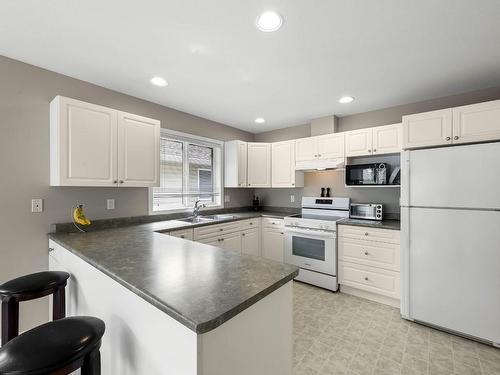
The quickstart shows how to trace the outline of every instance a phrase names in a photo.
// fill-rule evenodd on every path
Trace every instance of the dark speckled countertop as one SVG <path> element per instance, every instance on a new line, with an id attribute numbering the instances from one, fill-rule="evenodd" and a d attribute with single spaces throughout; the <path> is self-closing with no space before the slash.
<path id="1" fill-rule="evenodd" d="M 376 221 L 372 220 L 350 219 L 346 219 L 337 223 L 340 225 L 349 225 L 354 226 L 369 227 L 383 229 L 400 230 L 400 220 L 388 220 Z"/>
<path id="2" fill-rule="evenodd" d="M 200 334 L 214 329 L 294 278 L 298 273 L 297 267 L 246 255 L 241 255 L 215 247 L 158 233 L 193 226 L 182 221 L 170 220 L 110 229 L 98 230 L 87 233 L 51 233 L 48 237 L 89 263 L 190 329 Z M 243 219 L 261 216 L 282 217 L 287 214 L 268 212 L 245 212 L 232 214 L 238 219 Z"/>

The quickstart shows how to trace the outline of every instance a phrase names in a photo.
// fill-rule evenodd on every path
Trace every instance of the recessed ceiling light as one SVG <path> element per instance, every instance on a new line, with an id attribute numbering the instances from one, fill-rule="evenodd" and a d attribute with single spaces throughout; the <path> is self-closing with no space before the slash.
<path id="1" fill-rule="evenodd" d="M 260 118 L 255 119 L 255 123 L 260 124 L 261 124 L 265 123 L 265 119 L 258 117 Z"/>
<path id="2" fill-rule="evenodd" d="M 154 76 L 156 77 L 151 78 L 150 82 L 152 82 L 150 83 L 156 86 L 163 87 L 164 87 L 168 85 L 168 82 L 163 78 L 158 76 Z"/>
<path id="3" fill-rule="evenodd" d="M 355 99 L 351 96 L 345 96 L 341 97 L 338 101 L 340 103 L 345 104 L 350 103 Z"/>
<path id="4" fill-rule="evenodd" d="M 272 32 L 277 31 L 281 27 L 283 23 L 283 17 L 276 12 L 272 11 L 267 11 L 258 16 L 256 23 L 258 29 L 264 32 Z"/>

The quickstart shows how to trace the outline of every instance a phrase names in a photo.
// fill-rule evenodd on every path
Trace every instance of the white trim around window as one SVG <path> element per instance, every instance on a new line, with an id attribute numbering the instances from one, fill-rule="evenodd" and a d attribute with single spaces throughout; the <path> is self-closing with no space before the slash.
<path id="1" fill-rule="evenodd" d="M 223 162 L 224 142 L 222 141 L 161 128 L 161 144 L 164 146 L 168 145 L 174 148 L 160 147 L 160 184 L 169 185 L 158 188 L 149 188 L 148 199 L 148 211 L 150 215 L 166 214 L 191 211 L 194 201 L 198 199 L 200 194 L 206 196 L 207 192 L 195 191 L 200 189 L 199 174 L 199 170 L 212 171 L 212 201 L 208 202 L 205 198 L 201 202 L 207 205 L 205 209 L 219 209 L 224 207 L 224 199 Z M 194 163 L 193 155 L 201 151 L 202 155 L 199 162 Z"/>

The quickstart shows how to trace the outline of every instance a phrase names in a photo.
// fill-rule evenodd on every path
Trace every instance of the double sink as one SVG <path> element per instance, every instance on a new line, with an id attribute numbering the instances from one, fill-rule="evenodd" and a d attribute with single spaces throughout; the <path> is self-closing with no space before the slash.
<path id="1" fill-rule="evenodd" d="M 232 220 L 236 218 L 236 216 L 234 215 L 221 214 L 219 215 L 205 215 L 193 216 L 186 218 L 182 219 L 178 219 L 178 221 L 180 221 L 188 223 L 197 224 L 215 222 L 228 220 Z"/>

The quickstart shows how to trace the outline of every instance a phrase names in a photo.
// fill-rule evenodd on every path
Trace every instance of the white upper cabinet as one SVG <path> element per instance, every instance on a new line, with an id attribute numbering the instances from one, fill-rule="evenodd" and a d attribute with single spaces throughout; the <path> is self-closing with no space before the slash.
<path id="1" fill-rule="evenodd" d="M 303 162 L 336 158 L 344 158 L 344 133 L 333 133 L 331 134 L 311 137 L 298 139 L 295 141 L 296 149 L 296 162 Z"/>
<path id="2" fill-rule="evenodd" d="M 349 131 L 345 133 L 345 153 L 347 157 L 362 156 L 368 155 L 372 155 L 372 128 L 366 128 L 364 129 Z"/>
<path id="3" fill-rule="evenodd" d="M 296 148 L 296 162 L 311 161 L 317 159 L 317 142 L 316 137 L 310 137 L 308 138 L 303 138 L 295 140 Z"/>
<path id="4" fill-rule="evenodd" d="M 58 96 L 50 103 L 50 185 L 55 186 L 159 186 L 159 142 L 160 122 L 142 117 L 127 114 L 108 108 L 64 97 Z"/>
<path id="5" fill-rule="evenodd" d="M 118 178 L 119 186 L 138 187 L 149 187 L 158 186 L 159 176 L 159 157 L 160 125 L 159 121 L 123 112 L 118 112 Z"/>
<path id="6" fill-rule="evenodd" d="M 452 109 L 440 110 L 404 116 L 402 121 L 403 125 L 403 148 L 406 149 L 452 144 Z"/>
<path id="7" fill-rule="evenodd" d="M 231 141 L 225 143 L 224 157 L 225 161 L 224 170 L 225 168 L 225 179 L 224 183 L 226 188 L 243 187 L 248 187 L 247 176 L 247 143 L 239 140 Z"/>
<path id="8" fill-rule="evenodd" d="M 304 177 L 303 172 L 295 171 L 295 141 L 276 142 L 272 144 L 272 158 L 271 156 L 272 164 L 272 187 L 302 187 L 304 182 Z"/>
<path id="9" fill-rule="evenodd" d="M 500 100 L 453 108 L 453 143 L 462 143 L 477 142 L 500 139 Z"/>
<path id="10" fill-rule="evenodd" d="M 108 108 L 63 97 L 58 96 L 50 103 L 50 182 L 52 186 L 117 186 L 117 111 Z"/>
<path id="11" fill-rule="evenodd" d="M 271 187 L 271 143 L 248 143 L 247 153 L 248 161 L 247 178 L 249 187 Z"/>
<path id="12" fill-rule="evenodd" d="M 380 154 L 397 153 L 401 152 L 402 148 L 402 123 L 375 127 L 373 129 L 372 141 L 373 145 L 373 154 Z"/>
<path id="13" fill-rule="evenodd" d="M 403 118 L 403 149 L 420 148 L 453 144 L 458 144 L 499 140 L 500 138 L 500 100 L 492 101 L 435 111 L 405 116 Z"/>
<path id="14" fill-rule="evenodd" d="M 314 137 L 316 138 L 317 148 L 317 155 L 318 159 L 344 158 L 344 133 L 336 133 Z"/>

